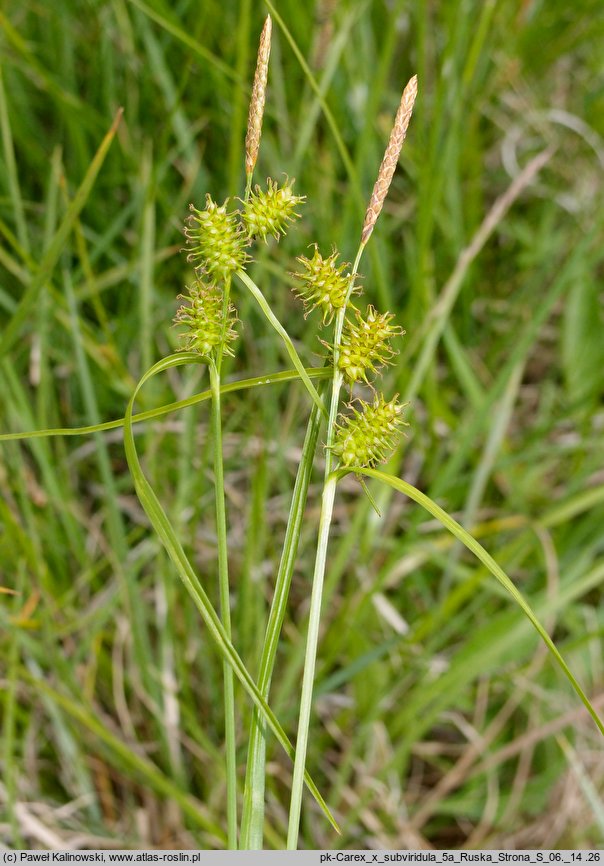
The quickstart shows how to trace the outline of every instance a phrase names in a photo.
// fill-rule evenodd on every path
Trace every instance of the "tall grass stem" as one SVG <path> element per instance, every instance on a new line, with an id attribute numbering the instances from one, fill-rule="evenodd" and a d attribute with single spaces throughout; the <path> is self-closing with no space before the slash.
<path id="1" fill-rule="evenodd" d="M 231 639 L 230 593 L 228 567 L 228 556 L 222 439 L 220 376 L 217 364 L 211 361 L 209 365 L 210 384 L 212 393 L 211 422 L 212 426 L 216 519 L 218 558 L 220 609 L 221 618 L 227 637 Z M 234 700 L 234 680 L 232 667 L 228 661 L 223 660 L 226 765 L 227 791 L 227 822 L 228 844 L 231 850 L 237 850 L 237 784 L 236 761 L 236 734 Z"/>
<path id="2" fill-rule="evenodd" d="M 288 520 L 262 652 L 258 682 L 258 688 L 263 697 L 268 700 L 272 676 L 296 558 L 307 496 L 322 418 L 317 406 L 313 404 L 309 420 L 291 502 Z M 241 847 L 246 850 L 261 850 L 263 842 L 266 742 L 267 727 L 260 713 L 254 712 L 251 726 L 241 831 Z"/>
<path id="3" fill-rule="evenodd" d="M 340 347 L 347 305 L 351 295 L 365 245 L 362 241 L 357 252 L 350 278 L 345 303 L 338 312 L 334 332 L 333 357 L 333 380 L 328 423 L 325 462 L 325 481 L 322 496 L 318 539 L 311 595 L 308 630 L 301 695 L 298 729 L 289 816 L 287 846 L 288 850 L 297 850 L 306 758 L 319 633 L 322 596 L 328 544 L 337 479 L 331 477 L 333 460 L 332 452 L 343 377 L 338 367 Z"/>

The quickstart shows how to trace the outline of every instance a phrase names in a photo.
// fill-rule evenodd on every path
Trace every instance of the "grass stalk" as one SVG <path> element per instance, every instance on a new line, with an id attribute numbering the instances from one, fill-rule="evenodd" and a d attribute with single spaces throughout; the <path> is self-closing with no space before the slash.
<path id="1" fill-rule="evenodd" d="M 362 241 L 358 249 L 351 274 L 346 300 L 336 317 L 333 351 L 333 379 L 327 433 L 325 464 L 325 481 L 322 495 L 318 539 L 311 595 L 307 641 L 300 704 L 300 708 L 288 826 L 287 850 L 297 850 L 306 756 L 307 750 L 319 631 L 323 585 L 325 573 L 327 551 L 337 479 L 331 475 L 333 460 L 332 452 L 343 377 L 338 367 L 340 347 L 347 305 L 354 285 L 354 281 L 365 246 Z"/>
<path id="2" fill-rule="evenodd" d="M 232 632 L 231 623 L 226 512 L 226 503 L 224 491 L 224 476 L 221 407 L 221 373 L 227 327 L 230 298 L 230 277 L 224 286 L 223 295 L 222 336 L 216 359 L 209 362 L 210 389 L 212 394 L 211 427 L 212 425 L 216 521 L 220 610 L 221 620 L 230 641 Z M 227 829 L 229 849 L 236 850 L 238 846 L 236 744 L 236 735 L 233 668 L 225 659 L 223 665 L 225 733 L 227 796 Z"/>
<path id="3" fill-rule="evenodd" d="M 263 697 L 268 700 L 275 660 L 297 553 L 308 490 L 322 417 L 316 405 L 313 405 L 307 428 L 301 459 L 296 478 L 280 562 L 263 647 L 258 680 L 258 688 Z M 241 847 L 246 850 L 261 850 L 263 842 L 266 742 L 267 727 L 260 713 L 254 711 L 250 733 L 241 833 Z"/>
<path id="4" fill-rule="evenodd" d="M 220 613 L 226 636 L 231 640 L 231 625 L 226 516 L 226 509 L 224 491 L 224 476 L 222 440 L 220 375 L 216 362 L 210 361 L 209 372 L 212 397 L 211 421 L 213 440 L 213 456 L 215 491 L 216 521 L 220 607 Z M 227 660 L 223 660 L 226 764 L 227 790 L 227 821 L 228 845 L 231 850 L 237 850 L 237 786 L 236 763 L 236 742 L 233 669 Z"/>

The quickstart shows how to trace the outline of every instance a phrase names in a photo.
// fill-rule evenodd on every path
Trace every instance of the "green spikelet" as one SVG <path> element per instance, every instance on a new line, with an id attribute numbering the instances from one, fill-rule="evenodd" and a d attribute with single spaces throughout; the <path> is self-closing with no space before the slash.
<path id="1" fill-rule="evenodd" d="M 296 258 L 303 266 L 303 271 L 292 274 L 302 285 L 293 289 L 296 295 L 303 300 L 306 310 L 306 316 L 316 308 L 322 310 L 324 324 L 331 322 L 336 312 L 344 306 L 347 297 L 351 276 L 344 272 L 350 267 L 349 263 L 336 264 L 338 255 L 335 251 L 327 258 L 323 258 L 315 244 L 315 251 L 312 259 L 303 256 Z M 351 294 L 357 293 L 359 289 L 353 287 Z"/>
<path id="2" fill-rule="evenodd" d="M 211 195 L 206 195 L 206 207 L 202 212 L 190 204 L 191 214 L 185 229 L 189 252 L 188 261 L 200 269 L 211 278 L 222 280 L 227 278 L 234 271 L 243 267 L 249 258 L 245 249 L 248 242 L 238 217 L 238 212 L 227 212 L 228 199 L 220 206 L 212 200 Z"/>
<path id="3" fill-rule="evenodd" d="M 226 320 L 224 313 L 224 297 L 222 289 L 213 283 L 206 283 L 197 277 L 195 283 L 187 288 L 188 294 L 179 296 L 185 303 L 178 309 L 174 319 L 175 325 L 186 325 L 186 331 L 180 335 L 183 350 L 199 352 L 202 356 L 215 358 L 222 342 L 224 354 L 234 355 L 229 346 L 237 337 L 234 327 L 237 320 L 235 308 L 229 303 L 226 313 Z"/>
<path id="4" fill-rule="evenodd" d="M 293 188 L 294 180 L 287 179 L 281 187 L 269 177 L 266 182 L 268 187 L 265 192 L 257 185 L 255 190 L 244 204 L 242 219 L 249 238 L 257 237 L 266 243 L 269 235 L 273 235 L 278 240 L 280 236 L 285 236 L 288 225 L 300 216 L 295 210 L 296 206 L 304 202 L 305 196 L 297 196 L 293 194 Z"/>
<path id="5" fill-rule="evenodd" d="M 395 353 L 389 344 L 392 338 L 405 333 L 399 326 L 390 324 L 394 317 L 392 313 L 379 314 L 373 306 L 368 305 L 365 319 L 358 310 L 354 311 L 356 322 L 346 319 L 344 326 L 338 362 L 338 366 L 351 384 L 361 380 L 368 381 L 367 377 L 368 373 L 375 373 L 377 368 L 389 363 Z"/>
<path id="6" fill-rule="evenodd" d="M 372 405 L 360 400 L 360 411 L 351 406 L 354 415 L 344 418 L 343 423 L 337 425 L 336 436 L 333 452 L 340 457 L 342 465 L 346 467 L 372 467 L 387 460 L 396 446 L 402 426 L 408 426 L 400 416 L 406 404 L 397 403 L 398 394 L 391 401 L 385 401 L 383 395 L 377 395 Z"/>

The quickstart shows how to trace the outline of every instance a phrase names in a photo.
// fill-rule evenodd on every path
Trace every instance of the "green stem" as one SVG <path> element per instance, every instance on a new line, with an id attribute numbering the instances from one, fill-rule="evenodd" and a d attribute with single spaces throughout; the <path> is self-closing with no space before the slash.
<path id="1" fill-rule="evenodd" d="M 306 758 L 319 632 L 322 597 L 328 544 L 337 480 L 332 474 L 333 455 L 332 448 L 334 442 L 341 387 L 343 382 L 343 377 L 338 367 L 340 347 L 347 306 L 354 285 L 354 281 L 365 245 L 360 244 L 353 267 L 344 306 L 338 312 L 335 326 L 333 352 L 333 380 L 327 434 L 325 465 L 325 478 L 322 497 L 319 530 L 311 596 L 307 641 L 304 668 L 290 807 L 287 846 L 288 850 L 297 850 Z"/>
<path id="2" fill-rule="evenodd" d="M 209 362 L 210 389 L 212 393 L 212 405 L 211 418 L 213 441 L 215 496 L 219 581 L 220 613 L 227 637 L 231 640 L 230 590 L 229 579 L 227 534 L 221 415 L 221 372 L 228 322 L 231 281 L 228 277 L 223 289 L 222 333 L 215 360 Z M 237 811 L 236 731 L 234 699 L 234 677 L 231 665 L 225 660 L 223 664 L 227 798 L 227 824 L 228 846 L 230 850 L 238 850 Z"/>
<path id="3" fill-rule="evenodd" d="M 209 370 L 212 399 L 212 408 L 211 417 L 213 441 L 217 543 L 218 549 L 219 588 L 221 620 L 227 637 L 231 640 L 230 594 L 229 586 L 226 517 L 222 442 L 220 375 L 215 361 L 210 361 Z M 234 680 L 232 666 L 225 660 L 223 664 L 227 792 L 227 819 L 228 847 L 232 850 L 237 850 L 237 787 L 236 764 L 236 742 L 234 696 Z"/>
<path id="4" fill-rule="evenodd" d="M 258 688 L 263 697 L 268 700 L 275 660 L 297 553 L 308 490 L 322 417 L 317 407 L 313 405 L 307 428 L 301 459 L 296 478 L 282 551 L 260 664 Z M 267 726 L 261 714 L 254 710 L 250 735 L 241 830 L 241 847 L 245 850 L 261 850 L 263 843 L 266 744 Z"/>
<path id="5" fill-rule="evenodd" d="M 248 201 L 251 193 L 253 176 L 253 172 L 246 173 L 246 185 L 244 197 L 244 203 Z"/>

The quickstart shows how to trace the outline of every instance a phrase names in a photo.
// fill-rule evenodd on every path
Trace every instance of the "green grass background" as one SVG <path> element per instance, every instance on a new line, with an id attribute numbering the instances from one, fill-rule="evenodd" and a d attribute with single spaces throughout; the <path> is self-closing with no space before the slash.
<path id="1" fill-rule="evenodd" d="M 307 199 L 302 219 L 285 240 L 259 252 L 252 271 L 309 365 L 319 363 L 316 326 L 289 292 L 288 271 L 313 242 L 351 257 L 403 85 L 417 71 L 421 89 L 394 185 L 363 262 L 365 299 L 394 313 L 407 333 L 385 382 L 387 394 L 413 392 L 408 436 L 392 467 L 469 527 L 529 598 L 591 698 L 603 711 L 604 447 L 603 233 L 604 101 L 604 11 L 599 0 L 570 4 L 509 0 L 278 1 L 258 177 L 290 175 Z M 258 35 L 268 6 L 249 0 L 61 0 L 5 0 L 0 11 L 0 406 L 2 433 L 86 425 L 122 417 L 135 382 L 148 366 L 178 345 L 170 320 L 190 272 L 179 252 L 188 203 L 243 194 L 243 139 Z M 0 837 L 6 845 L 28 847 L 221 847 L 226 839 L 221 663 L 134 496 L 119 429 L 91 436 L 0 442 L 0 724 Z M 308 766 L 343 829 L 338 838 L 307 797 L 300 838 L 306 847 L 567 847 L 597 845 L 604 833 L 604 761 L 599 734 L 524 620 L 485 571 L 411 503 L 378 492 L 384 516 L 374 515 L 353 479 L 338 494 L 330 553 Z M 224 399 L 227 497 L 235 643 L 251 672 L 255 672 L 310 401 L 299 383 L 229 395 Z M 146 471 L 211 595 L 217 601 L 212 479 L 206 404 L 137 427 Z M 272 706 L 289 734 L 295 731 L 321 479 L 318 463 L 272 693 Z M 434 320 L 443 287 L 491 206 L 531 157 L 550 145 L 555 151 L 537 179 L 517 200 L 466 272 L 451 312 Z M 237 358 L 225 366 L 226 377 L 261 375 L 291 366 L 260 314 L 241 293 L 236 299 L 242 324 Z M 271 742 L 267 797 L 267 847 L 283 846 L 292 766 Z M 146 388 L 140 409 L 151 408 L 208 387 L 202 373 L 173 371 Z M 119 106 L 124 116 L 94 183 L 80 195 L 81 212 L 65 227 L 63 219 Z M 251 706 L 238 690 L 239 758 L 242 781 Z M 420 378 L 412 376 L 431 338 L 435 344 Z"/>

